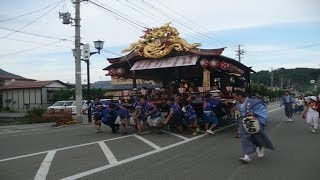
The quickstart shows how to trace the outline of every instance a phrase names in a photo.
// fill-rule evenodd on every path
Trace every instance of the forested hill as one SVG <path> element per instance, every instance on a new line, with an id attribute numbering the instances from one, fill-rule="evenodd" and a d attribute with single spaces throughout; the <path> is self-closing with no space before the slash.
<path id="1" fill-rule="evenodd" d="M 281 69 L 277 69 L 273 70 L 273 86 L 285 89 L 293 87 L 295 89 L 302 92 L 310 90 L 314 87 L 314 84 L 310 84 L 310 80 L 315 80 L 319 82 L 320 80 L 320 69 L 306 68 L 301 68 L 289 69 L 279 68 Z M 258 84 L 262 84 L 266 86 L 271 86 L 271 72 L 269 71 L 260 71 L 255 74 L 252 74 L 252 82 Z M 281 84 L 281 78 L 282 80 L 282 87 Z"/>

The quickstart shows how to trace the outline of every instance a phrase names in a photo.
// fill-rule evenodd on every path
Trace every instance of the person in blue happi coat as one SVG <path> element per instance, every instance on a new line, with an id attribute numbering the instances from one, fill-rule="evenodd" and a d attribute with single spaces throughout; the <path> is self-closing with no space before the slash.
<path id="1" fill-rule="evenodd" d="M 215 133 L 211 130 L 214 128 L 218 125 L 218 121 L 217 117 L 213 111 L 214 108 L 218 105 L 219 101 L 220 100 L 214 99 L 212 95 L 208 93 L 209 94 L 206 94 L 204 99 L 203 102 L 203 119 L 205 123 L 205 128 L 206 132 L 210 134 L 214 134 Z"/>
<path id="2" fill-rule="evenodd" d="M 192 134 L 193 136 L 197 135 L 200 131 L 197 121 L 198 121 L 197 114 L 196 112 L 188 100 L 183 100 L 182 103 L 183 106 L 182 111 L 184 112 L 185 116 L 185 122 L 186 126 L 190 128 L 192 130 Z"/>
<path id="3" fill-rule="evenodd" d="M 89 106 L 85 109 L 82 110 L 82 113 L 90 108 L 92 108 L 94 116 L 93 115 L 94 119 L 94 123 L 97 130 L 97 133 L 101 133 L 102 132 L 101 128 L 101 124 L 102 120 L 104 107 L 101 103 L 99 97 L 95 97 L 93 102 L 91 102 Z"/>
<path id="4" fill-rule="evenodd" d="M 115 121 L 118 115 L 116 111 L 116 105 L 113 103 L 108 103 L 110 104 L 103 109 L 103 113 L 102 122 L 106 125 L 110 126 L 111 129 L 113 134 L 117 133 L 118 128 L 119 130 L 119 125 L 114 123 L 116 122 Z"/>
<path id="5" fill-rule="evenodd" d="M 141 103 L 140 104 L 140 99 L 136 99 L 134 103 L 134 109 L 135 107 L 134 116 L 134 120 L 138 131 L 138 135 L 141 135 L 143 128 L 142 124 L 145 120 L 144 112 L 145 112 L 143 107 Z"/>
<path id="6" fill-rule="evenodd" d="M 178 133 L 183 133 L 183 121 L 184 115 L 182 111 L 181 97 L 179 96 L 178 95 L 175 99 L 175 102 L 171 105 L 169 114 L 164 122 L 164 124 L 168 124 L 171 120 L 173 127 L 174 127 L 178 129 Z"/>
<path id="7" fill-rule="evenodd" d="M 148 119 L 147 120 L 147 122 L 151 128 L 157 129 L 158 133 L 161 134 L 161 130 L 162 124 L 161 125 L 162 119 L 161 114 L 156 105 L 150 101 L 148 99 L 147 101 L 145 97 L 140 98 L 140 100 L 141 105 L 144 107 L 144 118 Z"/>
<path id="8" fill-rule="evenodd" d="M 127 128 L 128 124 L 129 126 L 130 121 L 130 117 L 129 113 L 127 109 L 121 105 L 118 105 L 117 110 L 118 115 L 120 118 L 120 126 L 122 133 L 122 135 L 124 135 L 128 133 Z"/>

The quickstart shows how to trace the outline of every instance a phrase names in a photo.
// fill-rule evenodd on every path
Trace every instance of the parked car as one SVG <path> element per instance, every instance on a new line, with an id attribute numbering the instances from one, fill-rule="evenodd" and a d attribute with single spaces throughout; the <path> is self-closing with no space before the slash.
<path id="1" fill-rule="evenodd" d="M 64 110 L 70 108 L 69 106 L 73 104 L 75 102 L 73 101 L 57 101 L 57 102 L 47 108 L 47 110 L 53 109 L 56 110 Z"/>
<path id="2" fill-rule="evenodd" d="M 72 109 L 72 114 L 76 114 L 76 101 L 75 101 L 69 106 L 68 107 Z M 82 110 L 87 109 L 88 105 L 89 107 L 88 101 L 87 100 L 83 100 L 82 105 Z M 87 111 L 87 110 L 84 112 L 86 115 Z"/>

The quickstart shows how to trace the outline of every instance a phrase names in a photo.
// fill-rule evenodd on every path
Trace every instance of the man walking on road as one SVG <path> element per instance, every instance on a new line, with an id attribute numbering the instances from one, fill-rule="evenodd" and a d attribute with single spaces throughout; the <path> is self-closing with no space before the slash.
<path id="1" fill-rule="evenodd" d="M 286 90 L 284 95 L 281 98 L 281 102 L 280 106 L 281 108 L 283 104 L 285 108 L 285 114 L 287 118 L 287 121 L 292 122 L 293 120 L 291 119 L 292 117 L 293 112 L 292 107 L 292 106 L 295 101 L 294 97 L 290 95 L 289 96 L 289 92 L 290 91 Z"/>
<path id="2" fill-rule="evenodd" d="M 256 152 L 258 153 L 258 157 L 260 158 L 264 157 L 264 147 L 269 149 L 274 150 L 273 144 L 269 139 L 264 132 L 264 128 L 267 120 L 268 115 L 268 111 L 266 105 L 261 100 L 257 99 L 252 99 L 247 97 L 244 91 L 236 90 L 233 94 L 234 99 L 237 100 L 236 107 L 240 112 L 239 124 L 238 125 L 240 133 L 240 138 L 244 155 L 244 157 L 239 160 L 244 163 L 249 163 L 251 160 L 249 154 Z"/>

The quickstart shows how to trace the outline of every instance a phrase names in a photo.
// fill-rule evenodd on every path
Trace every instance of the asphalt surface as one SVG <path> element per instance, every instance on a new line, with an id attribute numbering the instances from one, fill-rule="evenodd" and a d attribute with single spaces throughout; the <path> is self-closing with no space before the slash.
<path id="1" fill-rule="evenodd" d="M 241 164 L 238 159 L 243 156 L 241 152 L 239 139 L 234 138 L 236 129 L 232 126 L 217 130 L 216 135 L 208 135 L 204 134 L 193 137 L 188 134 L 177 135 L 164 132 L 163 134 L 147 133 L 142 136 L 133 135 L 136 130 L 132 129 L 128 136 L 112 135 L 108 127 L 103 127 L 103 133 L 96 134 L 91 124 L 68 127 L 54 128 L 49 124 L 0 127 L 0 180 L 53 179 L 107 179 L 118 180 L 185 179 L 228 179 L 232 180 L 241 179 L 247 180 L 251 179 L 282 180 L 293 179 L 320 180 L 320 131 L 313 133 L 299 114 L 293 117 L 294 122 L 286 122 L 283 108 L 279 109 L 279 104 L 269 107 L 270 116 L 266 131 L 275 146 L 276 150 L 272 151 L 267 150 L 264 158 L 257 158 L 255 154 L 251 156 L 252 160 L 249 164 Z"/>

